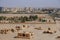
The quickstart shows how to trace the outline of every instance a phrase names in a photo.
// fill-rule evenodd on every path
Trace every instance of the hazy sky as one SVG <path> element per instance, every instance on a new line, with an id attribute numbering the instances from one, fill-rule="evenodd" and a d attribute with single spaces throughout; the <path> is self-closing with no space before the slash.
<path id="1" fill-rule="evenodd" d="M 53 7 L 60 8 L 60 0 L 0 0 L 0 6 L 7 7 Z"/>

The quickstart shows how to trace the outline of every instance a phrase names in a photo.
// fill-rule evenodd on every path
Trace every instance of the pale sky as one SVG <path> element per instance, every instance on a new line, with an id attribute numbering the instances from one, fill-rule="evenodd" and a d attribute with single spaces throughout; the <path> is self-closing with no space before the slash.
<path id="1" fill-rule="evenodd" d="M 5 7 L 53 7 L 60 8 L 60 0 L 0 0 L 0 6 Z"/>

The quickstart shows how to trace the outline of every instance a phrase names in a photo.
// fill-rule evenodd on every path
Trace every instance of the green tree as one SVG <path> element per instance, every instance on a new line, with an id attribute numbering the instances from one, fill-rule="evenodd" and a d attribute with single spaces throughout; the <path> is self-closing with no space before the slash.
<path id="1" fill-rule="evenodd" d="M 38 18 L 38 16 L 36 14 L 34 17 L 33 15 L 33 20 L 37 20 Z"/>
<path id="2" fill-rule="evenodd" d="M 21 22 L 24 23 L 25 21 L 23 16 L 21 16 Z"/>
<path id="3" fill-rule="evenodd" d="M 29 17 L 30 21 L 34 21 L 38 19 L 38 16 L 37 15 L 33 16 L 35 15 L 30 15 Z"/>
<path id="4" fill-rule="evenodd" d="M 31 14 L 29 17 L 30 22 L 31 21 L 33 21 L 33 16 Z"/>
<path id="5" fill-rule="evenodd" d="M 6 17 L 2 16 L 0 16 L 0 20 L 6 20 Z"/>
<path id="6" fill-rule="evenodd" d="M 24 20 L 27 21 L 28 21 L 28 17 L 26 16 L 24 16 Z"/>

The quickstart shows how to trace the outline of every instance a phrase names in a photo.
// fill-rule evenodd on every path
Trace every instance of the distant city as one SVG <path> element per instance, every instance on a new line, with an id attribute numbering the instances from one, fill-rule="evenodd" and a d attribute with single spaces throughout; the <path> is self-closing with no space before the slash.
<path id="1" fill-rule="evenodd" d="M 0 12 L 9 12 L 10 14 L 10 12 L 14 13 L 18 12 L 19 13 L 38 13 L 36 12 L 41 13 L 47 13 L 54 12 L 60 10 L 59 8 L 34 8 L 30 7 L 18 8 L 14 8 L 4 7 L 0 7 Z"/>

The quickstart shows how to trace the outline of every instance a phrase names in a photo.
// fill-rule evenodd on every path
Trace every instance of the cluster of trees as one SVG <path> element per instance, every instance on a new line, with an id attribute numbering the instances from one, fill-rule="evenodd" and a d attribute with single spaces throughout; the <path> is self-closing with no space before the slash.
<path id="1" fill-rule="evenodd" d="M 10 17 L 0 16 L 0 21 L 4 20 L 12 22 L 19 23 L 19 22 L 23 23 L 27 21 L 36 21 L 37 20 L 38 21 L 39 19 L 39 22 L 46 22 L 48 20 L 41 18 L 40 18 L 36 15 L 30 15 L 29 17 L 25 16 L 17 17 Z"/>
<path id="2" fill-rule="evenodd" d="M 45 19 L 39 18 L 39 21 L 42 22 L 47 22 L 47 20 Z"/>
<path id="3" fill-rule="evenodd" d="M 23 22 L 30 21 L 34 21 L 38 19 L 38 16 L 36 15 L 30 15 L 29 17 L 25 16 L 17 17 L 9 17 L 9 18 L 4 16 L 0 16 L 0 21 L 3 20 L 11 21 L 18 22 Z"/>

